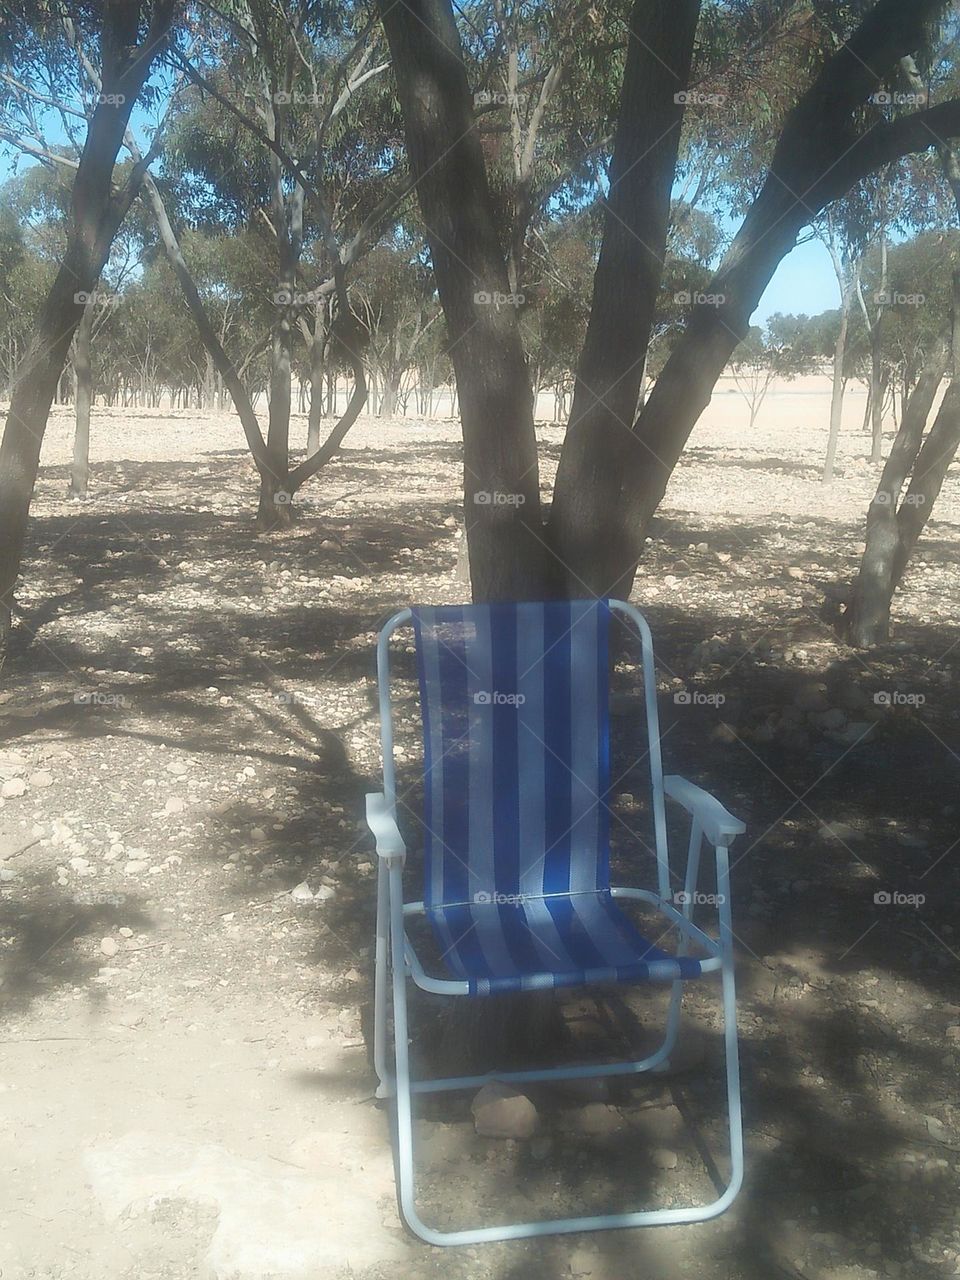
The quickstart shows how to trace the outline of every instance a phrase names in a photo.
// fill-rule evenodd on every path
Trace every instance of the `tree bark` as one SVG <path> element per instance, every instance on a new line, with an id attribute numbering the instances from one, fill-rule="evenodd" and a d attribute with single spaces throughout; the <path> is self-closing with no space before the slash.
<path id="1" fill-rule="evenodd" d="M 687 85 L 700 6 L 699 0 L 635 0 L 629 24 L 630 32 L 599 260 L 595 274 L 590 318 L 577 372 L 569 425 L 561 454 L 547 536 L 563 576 L 566 595 L 608 595 L 636 555 L 632 528 L 621 518 L 617 502 L 626 454 L 635 446 L 633 428 L 661 277 Z"/>
<path id="2" fill-rule="evenodd" d="M 839 329 L 834 349 L 828 441 L 822 476 L 823 483 L 830 483 L 834 476 L 836 454 L 841 430 L 843 399 L 845 383 L 843 371 L 850 310 L 850 291 L 845 287 L 841 304 Z"/>
<path id="3" fill-rule="evenodd" d="M 923 46 L 924 26 L 938 9 L 935 0 L 920 0 L 907 8 L 895 0 L 879 0 L 854 33 L 826 63 L 788 117 L 777 143 L 767 179 L 706 291 L 723 299 L 718 305 L 698 307 L 651 392 L 627 443 L 617 477 L 606 480 L 607 518 L 617 556 L 603 575 L 612 594 L 628 594 L 651 520 L 685 444 L 733 350 L 748 331 L 749 319 L 780 261 L 792 249 L 802 228 L 829 202 L 837 199 L 868 173 L 907 151 L 928 149 L 940 137 L 952 135 L 960 124 L 960 104 L 946 104 L 856 135 L 852 112 L 892 71 L 904 51 Z M 590 484 L 591 470 L 588 458 L 582 483 Z"/>
<path id="4" fill-rule="evenodd" d="M 77 329 L 73 361 L 76 378 L 76 398 L 75 402 L 76 418 L 72 460 L 68 495 L 80 501 L 87 497 L 89 474 L 90 417 L 93 391 L 92 380 L 91 343 L 94 315 L 94 303 L 88 301 Z"/>
<path id="5" fill-rule="evenodd" d="M 309 346 L 309 379 L 310 393 L 308 411 L 307 456 L 316 452 L 320 447 L 320 423 L 323 415 L 325 388 L 324 383 L 328 350 L 328 330 L 326 322 L 326 300 L 318 300 L 315 305 L 314 323 Z"/>
<path id="6" fill-rule="evenodd" d="M 378 0 L 394 66 L 409 159 L 426 228 L 438 290 L 444 310 L 459 394 L 464 450 L 465 519 L 475 600 L 538 598 L 543 593 L 546 565 L 541 530 L 537 451 L 526 366 L 515 307 L 506 300 L 510 291 L 457 30 L 449 0 Z"/>
<path id="7" fill-rule="evenodd" d="M 945 394 L 935 421 L 919 453 L 913 475 L 897 515 L 898 541 L 894 557 L 892 577 L 894 590 L 899 585 L 913 549 L 929 518 L 949 467 L 960 445 L 960 381 L 954 379 Z"/>
<path id="8" fill-rule="evenodd" d="M 868 647 L 884 642 L 889 636 L 890 607 L 897 582 L 902 574 L 900 543 L 901 533 L 897 510 L 903 485 L 918 459 L 925 427 L 947 367 L 949 344 L 944 338 L 937 346 L 924 367 L 903 412 L 901 424 L 880 478 L 876 494 L 868 510 L 864 551 L 859 571 L 840 622 L 840 630 L 853 646 Z"/>

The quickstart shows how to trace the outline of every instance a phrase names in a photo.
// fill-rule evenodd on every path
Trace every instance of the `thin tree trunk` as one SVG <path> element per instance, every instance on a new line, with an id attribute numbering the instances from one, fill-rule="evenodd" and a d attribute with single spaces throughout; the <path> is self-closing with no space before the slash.
<path id="1" fill-rule="evenodd" d="M 70 473 L 69 496 L 79 500 L 85 499 L 88 491 L 89 466 L 90 418 L 93 391 L 92 382 L 91 343 L 94 315 L 94 305 L 88 301 L 77 329 L 74 353 L 74 366 L 76 377 L 76 417 L 72 463 Z"/>
<path id="2" fill-rule="evenodd" d="M 318 301 L 315 305 L 314 325 L 309 346 L 309 380 L 310 394 L 308 412 L 307 457 L 319 450 L 321 440 L 320 425 L 323 412 L 325 389 L 324 379 L 326 368 L 327 342 L 327 329 L 324 318 L 325 303 Z"/>
<path id="3" fill-rule="evenodd" d="M 913 549 L 930 516 L 948 470 L 960 445 L 960 381 L 955 378 L 948 387 L 933 425 L 919 454 L 911 481 L 897 515 L 899 537 L 893 563 L 893 590 L 899 585 Z"/>
<path id="4" fill-rule="evenodd" d="M 882 377 L 881 344 L 882 307 L 874 323 L 871 335 L 872 444 L 870 463 L 877 466 L 882 460 L 883 440 L 882 414 L 883 410 L 884 388 Z"/>
<path id="5" fill-rule="evenodd" d="M 904 483 L 918 459 L 925 427 L 947 367 L 949 346 L 945 338 L 937 346 L 924 367 L 903 412 L 901 424 L 880 478 L 877 491 L 868 510 L 864 551 L 858 576 L 853 585 L 839 628 L 850 642 L 859 647 L 870 647 L 888 639 L 891 602 L 900 574 L 900 530 L 897 508 Z"/>
<path id="6" fill-rule="evenodd" d="M 872 414 L 873 394 L 873 389 L 872 378 L 867 382 L 867 392 L 865 400 L 864 412 L 861 427 L 861 433 L 866 434 L 870 428 Z"/>
<path id="7" fill-rule="evenodd" d="M 828 442 L 821 481 L 828 483 L 832 481 L 834 475 L 836 454 L 841 428 L 844 387 L 845 383 L 843 372 L 849 317 L 849 293 L 845 289 L 841 306 L 839 330 L 834 350 Z"/>

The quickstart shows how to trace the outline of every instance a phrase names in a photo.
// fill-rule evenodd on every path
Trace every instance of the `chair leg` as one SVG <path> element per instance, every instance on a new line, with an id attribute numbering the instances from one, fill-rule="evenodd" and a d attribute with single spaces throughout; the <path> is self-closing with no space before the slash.
<path id="1" fill-rule="evenodd" d="M 391 905 L 391 926 L 390 935 L 392 970 L 395 1075 L 393 1086 L 396 1109 L 396 1166 L 399 1207 L 402 1218 L 414 1233 L 431 1243 L 443 1243 L 442 1234 L 433 1232 L 420 1221 L 415 1205 L 415 1177 L 413 1155 L 412 1093 L 410 1079 L 406 980 L 402 907 L 396 910 Z M 402 893 L 397 897 L 402 902 Z"/>
<path id="2" fill-rule="evenodd" d="M 389 1097 L 393 1092 L 386 1061 L 387 1047 L 387 989 L 390 936 L 389 884 L 387 867 L 381 862 L 378 868 L 376 935 L 375 946 L 374 1005 L 374 1064 L 379 1083 L 376 1093 L 377 1098 Z"/>
<path id="3" fill-rule="evenodd" d="M 736 995 L 732 928 L 730 904 L 729 860 L 727 847 L 716 847 L 721 952 L 723 960 L 721 974 L 731 1165 L 731 1177 L 724 1197 L 727 1205 L 735 1198 L 742 1184 L 744 1172 L 744 1160 L 742 1118 L 742 1099 L 740 1079 L 739 1050 L 736 1020 Z"/>
<path id="4" fill-rule="evenodd" d="M 718 850 L 718 887 L 721 897 L 722 1001 L 731 1165 L 730 1183 L 716 1200 L 704 1205 L 509 1224 L 493 1227 L 439 1232 L 423 1223 L 416 1210 L 412 1104 L 413 1100 L 409 1061 L 406 977 L 402 907 L 402 888 L 398 868 L 390 872 L 399 881 L 390 894 L 390 939 L 394 1033 L 396 1120 L 396 1163 L 399 1210 L 404 1223 L 420 1239 L 437 1246 L 467 1245 L 552 1235 L 659 1225 L 676 1225 L 712 1219 L 726 1210 L 739 1192 L 743 1178 L 743 1142 L 732 938 L 729 907 L 729 884 L 726 850 Z M 672 993 L 667 1033 L 675 1036 L 679 1013 L 679 995 Z"/>

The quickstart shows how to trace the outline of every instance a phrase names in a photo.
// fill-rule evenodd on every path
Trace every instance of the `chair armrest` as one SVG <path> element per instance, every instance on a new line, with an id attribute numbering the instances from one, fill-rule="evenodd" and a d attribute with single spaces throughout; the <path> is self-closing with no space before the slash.
<path id="1" fill-rule="evenodd" d="M 746 831 L 746 825 L 728 812 L 720 802 L 704 789 L 677 775 L 669 775 L 664 778 L 664 788 L 667 795 L 679 803 L 694 817 L 699 821 L 708 840 L 716 846 L 729 846 L 736 836 Z"/>
<path id="2" fill-rule="evenodd" d="M 403 863 L 406 853 L 405 845 L 396 822 L 394 812 L 383 793 L 367 793 L 366 798 L 366 821 L 375 838 L 377 855 L 389 865 L 396 861 Z"/>

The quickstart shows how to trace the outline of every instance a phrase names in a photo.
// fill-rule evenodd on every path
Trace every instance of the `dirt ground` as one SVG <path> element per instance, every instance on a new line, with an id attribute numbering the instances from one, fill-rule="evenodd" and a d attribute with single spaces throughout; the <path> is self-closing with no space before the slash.
<path id="1" fill-rule="evenodd" d="M 525 1280 L 572 1275 L 608 1280 L 858 1280 L 960 1276 L 958 805 L 960 793 L 960 477 L 954 468 L 900 597 L 893 643 L 867 656 L 838 647 L 821 615 L 825 587 L 854 570 L 866 505 L 875 485 L 852 396 L 835 484 L 819 485 L 827 401 L 820 386 L 793 385 L 770 395 L 752 439 L 740 398 L 721 388 L 674 476 L 634 591 L 657 640 L 665 765 L 713 789 L 749 826 L 732 859 L 748 1173 L 735 1207 L 712 1224 L 438 1251 L 406 1236 L 396 1216 L 388 1114 L 374 1099 L 369 1050 L 374 869 L 361 803 L 379 768 L 372 643 L 379 624 L 405 602 L 463 600 L 458 482 L 460 451 L 455 423 L 361 419 L 341 457 L 303 495 L 297 527 L 280 538 L 253 535 L 254 483 L 235 418 L 99 408 L 93 417 L 93 496 L 82 506 L 65 500 L 71 412 L 55 409 L 45 446 L 20 599 L 24 615 L 0 691 L 0 1182 L 0 1276 L 52 1280 L 246 1280 L 396 1276 Z M 726 1165 L 715 983 L 691 984 L 683 1051 L 672 1074 L 612 1085 L 603 1096 L 534 1091 L 540 1130 L 530 1142 L 477 1137 L 466 1096 L 424 1106 L 418 1125 L 423 1215 L 442 1227 L 709 1198 Z M 632 662 L 615 674 L 615 865 L 631 884 L 648 878 L 649 817 Z M 653 1040 L 664 1005 L 660 993 L 634 989 L 564 999 L 571 1042 L 613 1056 Z M 417 751 L 413 681 L 401 662 L 401 768 L 415 810 Z M 545 487 L 557 462 L 561 431 L 540 426 Z M 415 1008 L 428 1045 L 440 1024 L 426 997 Z M 672 830 L 675 858 L 686 848 L 681 823 Z"/>

